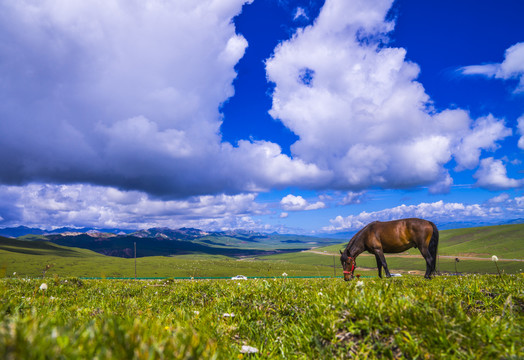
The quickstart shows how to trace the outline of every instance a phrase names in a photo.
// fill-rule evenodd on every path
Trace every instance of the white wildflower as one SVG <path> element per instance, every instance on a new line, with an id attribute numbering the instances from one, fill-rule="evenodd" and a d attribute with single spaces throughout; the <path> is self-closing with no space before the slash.
<path id="1" fill-rule="evenodd" d="M 47 290 L 48 287 L 46 283 L 42 283 L 39 288 L 41 290 L 45 290 L 43 291 Z"/>
<path id="2" fill-rule="evenodd" d="M 318 292 L 319 297 L 320 296 L 323 296 L 323 293 L 322 292 Z"/>
<path id="3" fill-rule="evenodd" d="M 193 312 L 195 315 L 199 315 L 199 311 L 195 311 L 197 310 L 193 311 Z"/>
<path id="4" fill-rule="evenodd" d="M 356 285 L 354 285 L 358 288 L 360 288 L 364 286 L 364 282 L 362 281 L 357 281 Z"/>
<path id="5" fill-rule="evenodd" d="M 16 276 L 16 272 L 13 272 L 13 276 Z"/>
<path id="6" fill-rule="evenodd" d="M 283 277 L 287 277 L 288 275 L 288 274 L 284 272 L 282 275 Z"/>
<path id="7" fill-rule="evenodd" d="M 249 354 L 252 353 L 258 353 L 259 350 L 257 348 L 246 345 L 243 345 L 240 351 L 241 353 L 245 353 Z"/>
<path id="8" fill-rule="evenodd" d="M 491 259 L 493 260 L 491 261 L 498 262 L 498 257 L 495 255 L 493 255 Z"/>
<path id="9" fill-rule="evenodd" d="M 225 313 L 224 312 L 223 317 L 235 317 L 235 314 L 233 313 Z"/>

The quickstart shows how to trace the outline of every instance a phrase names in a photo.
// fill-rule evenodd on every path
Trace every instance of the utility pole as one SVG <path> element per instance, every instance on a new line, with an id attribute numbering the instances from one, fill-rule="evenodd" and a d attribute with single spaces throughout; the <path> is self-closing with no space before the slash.
<path id="1" fill-rule="evenodd" d="M 135 271 L 135 281 L 137 278 L 137 272 L 136 257 L 136 242 L 134 242 L 134 255 Z"/>

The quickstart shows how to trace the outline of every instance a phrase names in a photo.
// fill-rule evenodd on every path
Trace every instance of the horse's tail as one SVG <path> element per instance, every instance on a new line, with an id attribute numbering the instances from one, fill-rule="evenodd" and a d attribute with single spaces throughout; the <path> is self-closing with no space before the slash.
<path id="1" fill-rule="evenodd" d="M 433 259 L 433 262 L 431 268 L 431 272 L 434 273 L 436 269 L 437 258 L 438 252 L 439 232 L 436 226 L 433 222 L 430 222 L 431 226 L 432 224 L 433 231 L 428 247 L 428 249 Z"/>

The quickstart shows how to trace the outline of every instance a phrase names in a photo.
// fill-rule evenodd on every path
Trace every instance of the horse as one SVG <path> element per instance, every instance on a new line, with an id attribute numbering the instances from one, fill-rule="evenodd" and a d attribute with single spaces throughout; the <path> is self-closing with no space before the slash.
<path id="1" fill-rule="evenodd" d="M 391 277 L 385 258 L 384 253 L 398 253 L 403 252 L 413 247 L 418 248 L 426 262 L 426 269 L 425 278 L 430 279 L 436 268 L 438 242 L 439 240 L 439 233 L 435 224 L 429 221 L 417 218 L 409 218 L 385 222 L 375 221 L 370 223 L 363 228 L 352 237 L 344 251 L 340 250 L 341 255 L 340 260 L 343 268 L 344 280 L 348 281 L 354 277 L 354 272 L 356 264 L 355 258 L 365 251 L 374 254 L 376 259 L 379 277 L 382 278 L 382 266 L 387 277 Z"/>

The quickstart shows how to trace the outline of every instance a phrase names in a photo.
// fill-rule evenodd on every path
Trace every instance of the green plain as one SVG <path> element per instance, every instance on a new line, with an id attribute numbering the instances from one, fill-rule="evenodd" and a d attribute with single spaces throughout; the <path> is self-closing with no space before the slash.
<path id="1" fill-rule="evenodd" d="M 136 275 L 143 278 L 160 277 L 229 277 L 242 274 L 250 277 L 281 276 L 284 272 L 289 276 L 341 276 L 338 250 L 345 248 L 346 243 L 313 249 L 321 254 L 309 252 L 294 252 L 268 256 L 263 256 L 240 259 L 217 255 L 193 254 L 167 257 L 163 256 L 137 258 L 136 263 Z M 0 276 L 13 276 L 13 272 L 20 276 L 36 277 L 44 275 L 44 271 L 47 267 L 46 275 L 85 277 L 135 277 L 135 260 L 105 256 L 88 250 L 61 246 L 45 241 L 0 238 Z M 496 255 L 501 259 L 522 259 L 524 255 L 524 224 L 498 226 L 440 231 L 438 271 L 442 272 L 477 273 L 520 273 L 524 267 L 524 263 L 520 261 L 500 261 L 496 263 L 491 261 L 491 256 Z M 414 257 L 397 257 L 385 254 L 390 272 L 425 271 L 425 262 L 416 249 L 412 249 L 406 253 Z M 377 276 L 375 257 L 362 254 L 357 260 L 357 273 L 368 276 Z M 461 256 L 461 261 L 455 262 L 454 256 Z M 471 259 L 479 256 L 481 260 Z"/>

